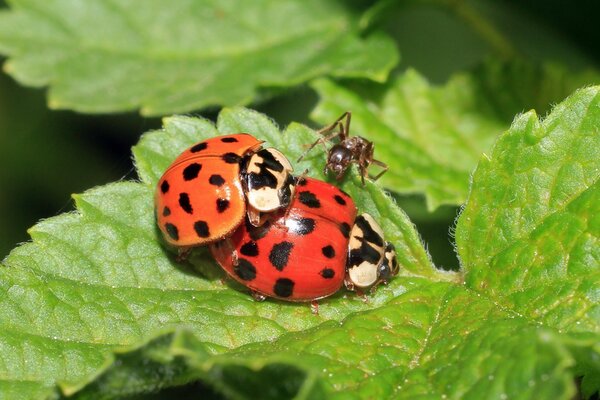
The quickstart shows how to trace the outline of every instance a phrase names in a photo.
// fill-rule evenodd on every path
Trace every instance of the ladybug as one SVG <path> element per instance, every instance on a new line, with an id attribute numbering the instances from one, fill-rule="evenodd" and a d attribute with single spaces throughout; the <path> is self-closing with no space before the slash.
<path id="1" fill-rule="evenodd" d="M 272 297 L 289 301 L 314 301 L 331 295 L 336 292 L 345 284 L 348 289 L 358 291 L 373 287 L 378 283 L 385 282 L 399 271 L 392 245 L 384 241 L 381 229 L 368 214 L 362 214 L 357 218 L 357 209 L 352 199 L 345 193 L 333 185 L 312 178 L 300 178 L 297 183 L 295 194 L 288 209 L 278 212 L 276 216 L 258 228 L 247 221 L 229 238 L 211 245 L 211 251 L 215 259 L 230 276 L 250 289 L 257 301 Z"/>
<path id="2" fill-rule="evenodd" d="M 326 164 L 324 168 L 324 175 L 329 171 L 333 172 L 337 180 L 341 180 L 346 171 L 352 163 L 358 164 L 360 174 L 363 186 L 365 183 L 365 177 L 368 177 L 368 169 L 371 164 L 379 165 L 383 170 L 371 179 L 374 181 L 380 178 L 388 169 L 388 165 L 374 158 L 374 146 L 372 142 L 360 136 L 350 136 L 350 130 L 351 112 L 344 112 L 334 123 L 316 132 L 323 136 L 310 145 L 306 152 L 296 161 L 300 162 L 316 145 L 320 143 L 324 145 L 339 136 L 339 143 L 335 144 L 328 150 Z"/>
<path id="3" fill-rule="evenodd" d="M 184 254 L 192 247 L 211 243 L 230 235 L 244 220 L 245 215 L 249 214 L 251 222 L 258 224 L 266 219 L 259 217 L 261 213 L 268 213 L 288 206 L 294 191 L 291 163 L 276 149 L 262 149 L 263 142 L 246 133 L 239 133 L 211 138 L 195 144 L 179 155 L 158 181 L 155 196 L 156 216 L 157 224 L 168 244 L 179 248 L 180 255 Z M 248 208 L 245 202 L 248 197 Z"/>

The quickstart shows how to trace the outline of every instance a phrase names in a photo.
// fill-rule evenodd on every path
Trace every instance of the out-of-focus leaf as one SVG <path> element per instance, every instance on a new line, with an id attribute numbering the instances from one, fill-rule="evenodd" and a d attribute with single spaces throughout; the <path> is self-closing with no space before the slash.
<path id="1" fill-rule="evenodd" d="M 0 13 L 0 51 L 11 57 L 4 68 L 23 84 L 34 86 L 50 86 L 49 103 L 52 108 L 67 108 L 85 112 L 105 112 L 141 109 L 144 114 L 156 115 L 187 111 L 214 105 L 228 105 L 248 103 L 261 97 L 260 89 L 293 86 L 318 76 L 359 77 L 382 81 L 398 60 L 398 53 L 391 39 L 380 33 L 360 38 L 354 11 L 341 1 L 308 0 L 300 2 L 291 0 L 267 1 L 214 0 L 201 2 L 190 0 L 180 1 L 165 8 L 161 0 L 138 2 L 103 0 L 76 2 L 65 0 L 11 0 L 11 10 Z"/>
<path id="2" fill-rule="evenodd" d="M 320 103 L 313 113 L 313 118 L 324 124 L 329 124 L 345 111 L 352 111 L 352 132 L 375 142 L 376 147 L 375 156 L 389 165 L 390 169 L 381 179 L 385 186 L 400 193 L 424 193 L 430 211 L 442 204 L 462 204 L 467 196 L 470 175 L 482 153 L 488 150 L 498 135 L 507 128 L 515 114 L 533 108 L 544 114 L 552 103 L 560 100 L 582 85 L 600 81 L 600 77 L 594 71 L 575 75 L 556 65 L 536 66 L 519 62 L 504 64 L 489 61 L 471 73 L 455 75 L 446 85 L 440 87 L 432 86 L 414 70 L 410 70 L 384 85 L 372 84 L 342 84 L 324 79 L 315 81 L 313 86 L 321 96 Z"/>

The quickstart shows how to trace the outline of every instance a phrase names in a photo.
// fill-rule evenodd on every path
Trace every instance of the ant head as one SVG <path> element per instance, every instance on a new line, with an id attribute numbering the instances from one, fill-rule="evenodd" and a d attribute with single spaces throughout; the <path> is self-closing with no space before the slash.
<path id="1" fill-rule="evenodd" d="M 340 144 L 336 144 L 329 150 L 326 168 L 334 172 L 336 179 L 341 179 L 344 173 L 348 168 L 353 158 L 353 152 Z"/>

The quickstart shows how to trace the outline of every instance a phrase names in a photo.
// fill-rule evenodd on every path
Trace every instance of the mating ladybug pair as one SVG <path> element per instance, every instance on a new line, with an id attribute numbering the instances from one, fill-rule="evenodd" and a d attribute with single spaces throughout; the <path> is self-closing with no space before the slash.
<path id="1" fill-rule="evenodd" d="M 381 228 L 368 213 L 357 216 L 356 206 L 348 195 L 333 185 L 307 177 L 294 178 L 290 162 L 276 148 L 263 149 L 259 140 L 248 134 L 240 133 L 212 138 L 191 146 L 174 161 L 158 182 L 155 200 L 158 225 L 167 243 L 178 248 L 181 256 L 197 245 L 209 245 L 215 259 L 229 275 L 250 289 L 257 300 L 272 297 L 292 301 L 313 301 L 333 294 L 344 284 L 350 290 L 363 291 L 387 281 L 399 271 L 393 245 L 384 240 Z M 351 162 L 358 162 L 364 179 L 368 165 L 372 161 L 372 143 L 360 138 L 371 146 L 366 148 L 370 154 L 347 153 L 342 166 L 332 161 L 331 151 L 326 168 L 332 168 L 339 178 Z M 347 137 L 348 125 L 340 123 L 341 119 L 321 132 L 338 128 L 343 143 Z"/>

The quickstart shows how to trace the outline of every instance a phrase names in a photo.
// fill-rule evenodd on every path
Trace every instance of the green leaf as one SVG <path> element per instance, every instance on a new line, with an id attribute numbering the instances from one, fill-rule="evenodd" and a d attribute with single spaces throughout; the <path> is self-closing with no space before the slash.
<path id="1" fill-rule="evenodd" d="M 11 10 L 0 13 L 0 51 L 11 57 L 4 68 L 20 82 L 30 86 L 50 86 L 49 103 L 52 108 L 67 108 L 85 112 L 105 112 L 141 109 L 144 114 L 155 115 L 187 111 L 214 105 L 245 104 L 262 97 L 261 89 L 297 85 L 317 76 L 358 77 L 383 81 L 392 67 L 398 62 L 398 53 L 391 39 L 379 32 L 361 39 L 357 26 L 357 15 L 343 2 L 310 0 L 299 2 L 291 0 L 246 2 L 237 0 L 180 1 L 172 7 L 159 0 L 146 1 L 142 4 L 134 2 L 101 0 L 81 2 L 75 6 L 72 1 L 11 0 Z"/>
<path id="2" fill-rule="evenodd" d="M 498 287 L 472 285 L 475 268 L 503 267 L 472 247 L 492 246 L 502 240 L 492 236 L 485 242 L 462 221 L 477 210 L 475 199 L 482 172 L 475 173 L 473 192 L 456 231 L 463 260 L 477 260 L 475 267 L 466 265 L 467 283 L 463 284 L 461 274 L 437 272 L 406 215 L 371 181 L 364 188 L 353 170 L 341 184 L 361 209 L 371 212 L 383 225 L 387 237 L 395 243 L 403 272 L 369 297 L 367 301 L 344 291 L 320 302 L 319 315 L 313 315 L 308 305 L 275 301 L 255 302 L 240 285 L 220 282 L 218 268 L 204 250 L 198 250 L 187 264 L 180 264 L 161 246 L 153 215 L 153 189 L 160 175 L 181 150 L 195 142 L 218 133 L 251 132 L 295 160 L 318 135 L 300 124 L 292 124 L 282 132 L 266 116 L 242 108 L 222 110 L 215 127 L 205 120 L 188 117 L 166 117 L 163 130 L 146 133 L 133 151 L 141 182 L 118 182 L 75 196 L 77 211 L 42 221 L 30 230 L 33 241 L 14 250 L 0 269 L 0 394 L 10 390 L 14 397 L 49 398 L 57 384 L 62 393 L 90 400 L 143 394 L 200 380 L 231 399 L 296 397 L 300 399 L 427 398 L 473 399 L 490 398 L 571 399 L 575 392 L 574 376 L 583 376 L 582 389 L 588 394 L 599 388 L 600 354 L 597 315 L 576 314 L 569 317 L 576 329 L 548 318 L 540 320 L 527 309 L 497 296 Z M 597 109 L 597 87 L 580 92 L 563 103 L 544 121 L 575 143 L 582 132 L 597 132 L 598 118 L 584 110 Z M 501 138 L 496 149 L 513 146 L 511 157 L 525 160 L 534 146 L 545 144 L 541 128 L 521 136 L 511 130 Z M 565 287 L 573 287 L 569 299 L 593 298 L 594 279 L 586 289 L 576 272 L 562 278 Z M 323 152 L 318 150 L 295 167 L 297 172 L 308 168 L 320 178 Z M 550 271 L 546 266 L 530 279 L 530 289 L 544 292 Z M 597 246 L 580 246 L 577 259 L 593 261 Z M 575 209 L 577 219 L 596 215 L 592 204 Z M 597 172 L 595 157 L 581 164 L 588 177 Z M 588 238 L 598 234 L 591 221 L 584 229 Z M 479 168 L 496 167 L 496 153 Z M 538 181 L 524 181 L 524 190 L 536 190 Z M 556 298 L 555 293 L 543 293 L 546 301 Z M 558 235 L 562 245 L 572 240 Z M 498 180 L 510 188 L 512 180 Z"/>
<path id="3" fill-rule="evenodd" d="M 411 399 L 417 397 L 466 399 L 507 398 L 568 399 L 575 393 L 570 370 L 574 363 L 568 347 L 556 333 L 533 325 L 522 317 L 510 318 L 492 302 L 482 298 L 465 288 L 448 283 L 430 283 L 422 279 L 412 279 L 410 290 L 381 307 L 352 314 L 341 322 L 326 322 L 317 327 L 300 332 L 283 334 L 272 342 L 249 344 L 227 352 L 216 352 L 187 331 L 160 338 L 139 350 L 119 356 L 117 362 L 81 393 L 81 398 L 97 398 L 98 392 L 111 395 L 128 393 L 130 382 L 150 390 L 156 385 L 156 376 L 179 367 L 183 376 L 194 376 L 212 384 L 228 398 L 239 399 L 263 398 L 268 399 L 294 398 L 305 399 L 349 399 L 380 398 Z M 571 340 L 571 348 L 587 352 L 593 343 L 588 340 Z M 141 361 L 146 359 L 146 365 L 157 362 L 159 373 L 151 374 Z"/>
<path id="4" fill-rule="evenodd" d="M 557 65 L 536 66 L 521 62 L 503 64 L 488 62 L 469 74 L 462 73 L 454 77 L 442 87 L 433 86 L 414 70 L 409 70 L 384 85 L 350 83 L 344 85 L 323 78 L 312 83 L 322 99 L 313 113 L 313 119 L 328 125 L 346 110 L 352 111 L 352 132 L 375 142 L 375 156 L 389 165 L 390 169 L 382 178 L 382 183 L 395 191 L 403 193 L 424 193 L 430 211 L 442 204 L 462 204 L 467 196 L 470 175 L 482 153 L 488 150 L 498 135 L 507 128 L 515 114 L 534 107 L 543 113 L 552 104 L 586 83 L 600 82 L 599 76 L 592 72 L 575 75 Z"/>
<path id="5" fill-rule="evenodd" d="M 541 122 L 533 111 L 518 117 L 509 131 L 500 137 L 490 156 L 483 156 L 473 177 L 472 188 L 456 229 L 457 248 L 466 276 L 466 285 L 478 291 L 485 292 L 498 303 L 532 319 L 565 331 L 600 331 L 600 87 L 593 87 L 578 91 L 558 106 Z"/>
<path id="6" fill-rule="evenodd" d="M 216 128 L 205 120 L 186 117 L 165 118 L 165 130 L 147 133 L 134 149 L 141 182 L 118 182 L 74 196 L 78 211 L 41 221 L 29 231 L 33 241 L 14 250 L 0 268 L 0 351 L 3 356 L 0 365 L 0 392 L 17 387 L 24 379 L 39 391 L 59 381 L 68 393 L 76 390 L 109 362 L 113 350 L 141 343 L 156 335 L 157 331 L 186 327 L 194 332 L 199 340 L 221 348 L 235 348 L 248 343 L 274 340 L 284 333 L 308 329 L 330 320 L 339 321 L 354 312 L 379 307 L 407 289 L 400 279 L 380 289 L 365 303 L 359 297 L 343 293 L 321 302 L 319 316 L 313 316 L 308 305 L 271 301 L 257 303 L 239 286 L 230 287 L 219 280 L 218 266 L 201 250 L 193 258 L 194 264 L 178 264 L 161 245 L 154 221 L 153 202 L 154 187 L 160 174 L 183 148 L 217 133 L 249 131 L 279 147 L 293 160 L 303 151 L 303 144 L 315 140 L 316 134 L 305 126 L 293 124 L 282 134 L 266 116 L 247 110 L 239 109 L 222 111 Z M 383 229 L 399 250 L 404 275 L 424 276 L 432 280 L 457 280 L 456 275 L 435 270 L 410 221 L 377 186 L 370 183 L 363 189 L 357 176 L 343 186 L 355 199 L 358 206 L 376 216 L 386 215 Z M 312 166 L 310 160 L 296 167 L 299 171 Z"/>

